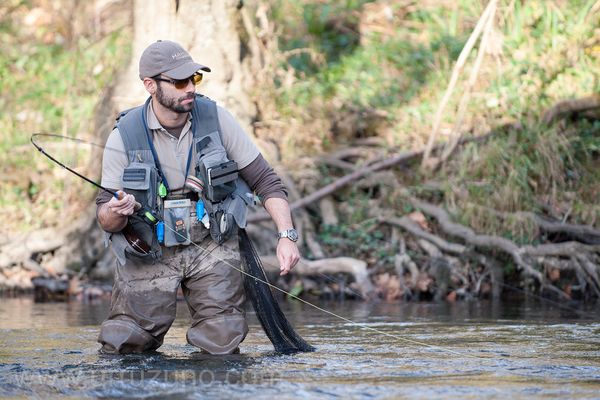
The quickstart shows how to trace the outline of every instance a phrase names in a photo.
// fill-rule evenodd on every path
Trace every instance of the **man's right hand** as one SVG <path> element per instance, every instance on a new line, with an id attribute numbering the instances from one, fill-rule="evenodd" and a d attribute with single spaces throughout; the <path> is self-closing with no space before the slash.
<path id="1" fill-rule="evenodd" d="M 124 228 L 128 220 L 128 216 L 132 215 L 136 210 L 137 203 L 134 196 L 119 190 L 117 191 L 118 199 L 114 196 L 107 202 L 99 206 L 97 215 L 101 228 L 107 232 L 119 232 Z"/>
<path id="2" fill-rule="evenodd" d="M 134 196 L 119 190 L 117 193 L 119 199 L 113 196 L 109 202 L 105 204 L 108 208 L 108 211 L 122 216 L 128 216 L 133 214 L 135 210 L 137 203 Z"/>

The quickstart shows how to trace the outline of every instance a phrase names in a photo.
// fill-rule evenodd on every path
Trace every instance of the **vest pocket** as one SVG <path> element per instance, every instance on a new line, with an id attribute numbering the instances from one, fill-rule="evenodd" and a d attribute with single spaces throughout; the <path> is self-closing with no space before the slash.
<path id="1" fill-rule="evenodd" d="M 190 239 L 191 217 L 190 219 L 191 203 L 189 199 L 181 199 L 179 200 L 165 200 L 163 208 L 163 214 L 165 227 L 164 238 L 164 245 L 167 247 L 181 245 L 187 245 L 191 243 Z"/>
<path id="2" fill-rule="evenodd" d="M 147 207 L 153 210 L 156 208 L 157 201 L 158 181 L 158 175 L 156 167 L 146 164 L 135 162 L 133 162 L 123 171 L 122 182 L 123 189 L 126 193 L 134 195 L 136 199 L 143 207 Z"/>
<path id="3" fill-rule="evenodd" d="M 235 190 L 235 179 L 237 176 L 237 163 L 228 159 L 226 151 L 222 144 L 219 132 L 215 131 L 205 136 L 194 140 L 194 147 L 196 151 L 196 176 L 204 182 L 203 194 L 209 201 L 220 201 Z"/>

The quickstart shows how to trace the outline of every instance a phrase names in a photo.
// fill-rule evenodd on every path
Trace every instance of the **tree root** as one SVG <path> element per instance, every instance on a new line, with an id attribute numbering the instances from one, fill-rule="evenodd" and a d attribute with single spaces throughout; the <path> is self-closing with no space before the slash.
<path id="1" fill-rule="evenodd" d="M 388 288 L 379 293 L 386 299 L 421 297 L 420 293 L 432 292 L 436 298 L 474 295 L 498 297 L 505 285 L 502 266 L 508 257 L 521 272 L 521 284 L 537 286 L 541 292 L 562 299 L 567 299 L 578 290 L 583 293 L 582 284 L 587 288 L 586 296 L 590 294 L 600 297 L 600 281 L 598 277 L 598 255 L 600 251 L 600 231 L 592 226 L 571 224 L 554 220 L 529 212 L 507 214 L 488 208 L 487 212 L 505 217 L 518 216 L 532 221 L 547 240 L 555 239 L 568 241 L 535 245 L 521 245 L 501 236 L 479 234 L 469 227 L 454 222 L 448 212 L 442 208 L 414 197 L 404 189 L 399 189 L 400 196 L 405 197 L 412 206 L 435 221 L 435 226 L 426 228 L 409 215 L 399 216 L 379 208 L 377 199 L 371 199 L 369 216 L 380 223 L 399 229 L 406 233 L 399 238 L 397 233 L 393 243 L 400 242 L 402 247 L 409 243 L 422 255 L 415 257 L 400 249 L 394 260 L 395 279 L 388 272 L 374 271 L 374 276 L 379 286 Z M 422 155 L 422 151 L 399 154 L 381 161 L 360 163 L 356 158 L 367 157 L 374 152 L 349 148 L 330 156 L 323 162 L 351 172 L 307 196 L 291 203 L 293 209 L 306 207 L 348 185 L 367 191 L 378 190 L 377 197 L 382 199 L 389 198 L 388 188 L 402 188 L 401 184 L 391 171 L 383 171 L 396 165 L 414 160 Z M 548 262 L 563 265 L 561 281 L 554 279 Z M 485 140 L 491 133 L 471 140 Z M 584 254 L 586 262 L 577 258 L 577 254 Z M 445 270 L 450 270 L 449 279 L 444 278 Z M 253 220 L 261 220 L 263 216 L 255 214 Z M 303 224 L 306 218 L 300 218 Z"/>
<path id="2" fill-rule="evenodd" d="M 527 255 L 513 242 L 507 239 L 498 236 L 488 235 L 478 235 L 470 228 L 451 221 L 450 217 L 446 211 L 441 208 L 425 202 L 411 196 L 409 196 L 409 200 L 414 207 L 437 219 L 443 231 L 451 236 L 460 238 L 470 245 L 476 247 L 500 250 L 510 256 L 518 267 L 522 268 L 526 274 L 533 277 L 542 284 L 545 284 L 545 279 L 541 272 L 537 270 L 532 262 L 523 257 Z"/>
<path id="3" fill-rule="evenodd" d="M 598 264 L 600 249 L 600 245 L 592 245 L 574 241 L 559 243 L 549 243 L 536 246 L 530 245 L 519 246 L 510 240 L 498 236 L 477 234 L 471 229 L 452 221 L 448 213 L 440 207 L 423 201 L 404 193 L 411 204 L 416 208 L 436 220 L 443 234 L 458 239 L 463 243 L 451 242 L 437 234 L 427 232 L 407 216 L 399 218 L 382 218 L 381 221 L 401 228 L 419 240 L 425 240 L 445 254 L 443 257 L 458 256 L 463 260 L 468 258 L 486 267 L 494 276 L 493 281 L 501 281 L 501 270 L 497 261 L 485 254 L 507 254 L 527 277 L 534 279 L 540 286 L 541 291 L 546 290 L 563 299 L 570 299 L 571 294 L 557 287 L 558 278 L 553 278 L 549 272 L 544 270 L 544 265 L 564 271 L 569 271 L 582 277 L 595 296 L 600 298 L 600 276 Z M 596 235 L 596 230 L 588 226 L 548 224 L 544 228 L 574 232 L 583 232 Z M 440 257 L 428 249 L 429 256 Z M 495 286 L 492 290 L 497 296 L 499 289 Z M 475 292 L 479 291 L 479 283 L 475 288 Z"/>

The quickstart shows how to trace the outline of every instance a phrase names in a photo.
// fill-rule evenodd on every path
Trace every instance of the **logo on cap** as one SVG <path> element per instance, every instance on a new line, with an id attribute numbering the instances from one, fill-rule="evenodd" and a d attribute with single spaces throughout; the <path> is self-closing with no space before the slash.
<path id="1" fill-rule="evenodd" d="M 179 52 L 177 53 L 176 53 L 171 56 L 173 60 L 175 60 L 187 58 L 189 57 L 187 53 L 185 52 Z"/>

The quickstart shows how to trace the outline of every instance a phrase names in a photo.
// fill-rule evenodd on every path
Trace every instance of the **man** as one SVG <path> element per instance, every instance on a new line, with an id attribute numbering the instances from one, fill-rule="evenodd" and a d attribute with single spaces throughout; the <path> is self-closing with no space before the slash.
<path id="1" fill-rule="evenodd" d="M 102 191 L 97 198 L 97 217 L 118 259 L 109 316 L 102 326 L 98 341 L 103 345 L 101 351 L 109 353 L 127 353 L 154 350 L 161 346 L 165 335 L 175 318 L 177 291 L 180 285 L 193 319 L 187 334 L 187 342 L 210 354 L 236 353 L 248 330 L 243 309 L 244 297 L 237 240 L 237 225 L 244 226 L 248 193 L 244 193 L 245 182 L 259 197 L 275 223 L 279 232 L 277 251 L 281 275 L 287 274 L 300 259 L 286 192 L 280 180 L 229 112 L 195 93 L 195 86 L 210 69 L 193 61 L 190 55 L 177 43 L 167 40 L 154 42 L 142 54 L 139 64 L 139 76 L 150 96 L 146 104 L 123 113 L 108 139 L 103 157 L 102 186 L 116 190 L 119 198 Z M 201 221 L 203 210 L 205 206 L 210 224 L 209 230 Z M 244 182 L 232 180 L 239 175 Z M 132 232 L 140 237 L 131 240 Z M 196 185 L 186 184 L 195 179 Z"/>

